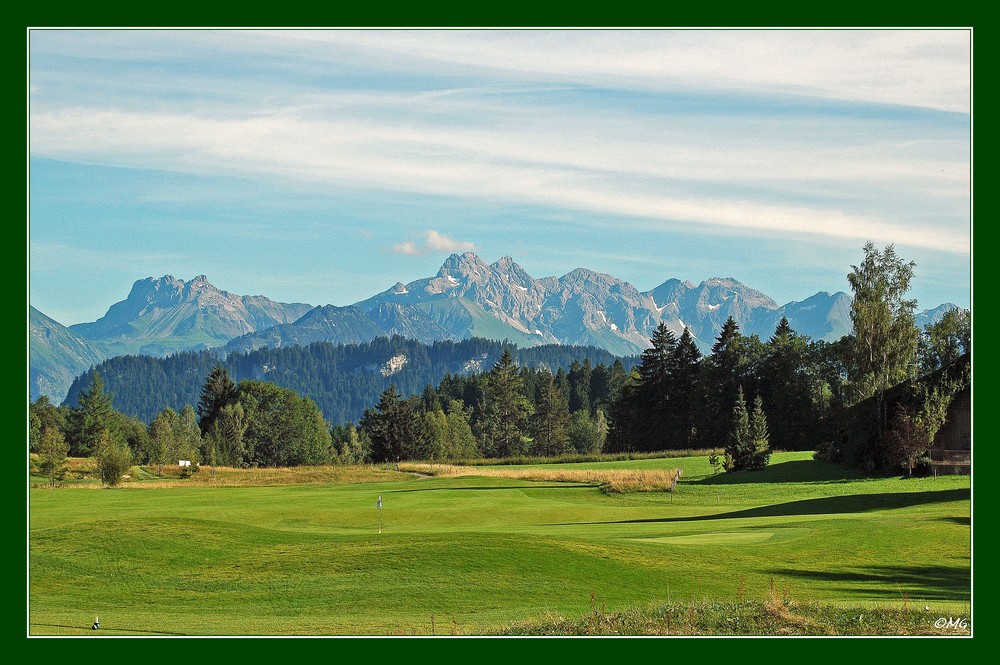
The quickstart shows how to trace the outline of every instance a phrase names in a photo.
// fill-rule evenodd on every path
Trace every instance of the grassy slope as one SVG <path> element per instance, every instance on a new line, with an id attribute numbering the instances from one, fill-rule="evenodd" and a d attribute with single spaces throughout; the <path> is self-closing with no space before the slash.
<path id="1" fill-rule="evenodd" d="M 483 633 L 523 620 L 586 615 L 594 598 L 611 612 L 675 601 L 712 600 L 765 599 L 772 579 L 795 600 L 856 604 L 932 606 L 932 613 L 964 610 L 970 599 L 969 478 L 865 479 L 810 460 L 808 453 L 775 454 L 771 468 L 760 473 L 712 477 L 706 460 L 695 458 L 603 463 L 607 466 L 680 467 L 686 473 L 676 494 L 605 495 L 593 487 L 487 478 L 427 479 L 357 485 L 99 490 L 30 490 L 30 632 L 36 634 L 84 632 L 97 613 L 106 632 L 208 634 L 430 634 L 433 614 L 435 632 Z M 384 533 L 378 534 L 375 497 L 383 496 Z"/>

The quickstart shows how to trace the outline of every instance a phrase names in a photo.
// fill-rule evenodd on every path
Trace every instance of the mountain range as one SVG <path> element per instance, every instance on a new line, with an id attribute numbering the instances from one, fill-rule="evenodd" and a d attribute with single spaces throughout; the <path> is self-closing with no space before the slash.
<path id="1" fill-rule="evenodd" d="M 619 356 L 640 354 L 660 321 L 678 335 L 687 327 L 704 353 L 709 350 L 723 322 L 731 315 L 744 333 L 769 337 L 782 317 L 786 317 L 794 330 L 817 340 L 833 341 L 851 331 L 849 294 L 820 292 L 802 300 L 780 305 L 770 297 L 731 278 L 711 278 L 698 284 L 673 278 L 645 293 L 613 276 L 579 268 L 561 277 L 533 278 L 507 255 L 489 265 L 473 252 L 450 255 L 436 275 L 404 284 L 400 282 L 370 298 L 346 307 L 277 302 L 262 296 L 238 296 L 214 287 L 203 274 L 187 282 L 170 276 L 137 280 L 127 298 L 115 304 L 97 321 L 64 327 L 31 307 L 30 312 L 30 397 L 46 394 L 55 401 L 65 396 L 73 377 L 104 358 L 129 354 L 164 356 L 183 350 L 216 349 L 224 354 L 316 342 L 363 343 L 384 336 L 399 335 L 426 343 L 477 337 L 511 342 L 523 347 L 551 344 L 597 346 Z M 918 326 L 936 319 L 955 305 L 945 304 L 918 316 Z"/>

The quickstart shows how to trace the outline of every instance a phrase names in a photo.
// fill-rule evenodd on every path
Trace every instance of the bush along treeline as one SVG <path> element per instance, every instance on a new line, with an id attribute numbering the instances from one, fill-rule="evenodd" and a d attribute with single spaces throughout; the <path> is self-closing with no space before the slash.
<path id="1" fill-rule="evenodd" d="M 476 338 L 456 342 L 444 341 L 429 345 L 395 336 L 360 344 L 335 345 L 328 342 L 317 342 L 304 347 L 263 348 L 244 353 L 233 353 L 222 360 L 214 351 L 183 352 L 164 358 L 129 356 L 111 358 L 95 366 L 119 411 L 148 423 L 166 406 L 179 412 L 184 406 L 198 403 L 202 386 L 215 365 L 221 364 L 235 381 L 250 379 L 264 380 L 311 398 L 331 423 L 342 424 L 358 421 L 366 408 L 376 403 L 382 392 L 392 385 L 403 395 L 419 394 L 427 384 L 436 385 L 447 375 L 488 371 L 506 348 L 510 348 L 517 365 L 568 371 L 572 363 L 588 359 L 595 364 L 611 365 L 616 357 L 597 347 L 549 345 L 520 349 L 495 341 Z M 92 379 L 88 371 L 75 380 L 64 403 L 73 407 Z M 637 362 L 638 358 L 622 358 L 627 371 Z"/>

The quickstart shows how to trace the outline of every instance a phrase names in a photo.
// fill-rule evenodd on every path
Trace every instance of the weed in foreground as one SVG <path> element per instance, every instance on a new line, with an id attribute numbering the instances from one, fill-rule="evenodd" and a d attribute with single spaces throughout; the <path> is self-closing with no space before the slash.
<path id="1" fill-rule="evenodd" d="M 970 620 L 967 616 L 960 621 L 943 619 L 931 613 L 910 612 L 909 607 L 857 606 L 852 607 L 810 602 L 798 603 L 791 599 L 787 585 L 779 590 L 772 579 L 764 601 L 744 600 L 729 602 L 691 601 L 687 603 L 669 603 L 642 609 L 629 609 L 608 613 L 605 602 L 599 609 L 595 595 L 591 593 L 591 611 L 578 619 L 551 617 L 541 620 L 515 623 L 494 634 L 533 636 L 634 635 L 652 636 L 673 635 L 758 636 L 906 636 L 915 635 L 968 636 L 972 633 Z"/>

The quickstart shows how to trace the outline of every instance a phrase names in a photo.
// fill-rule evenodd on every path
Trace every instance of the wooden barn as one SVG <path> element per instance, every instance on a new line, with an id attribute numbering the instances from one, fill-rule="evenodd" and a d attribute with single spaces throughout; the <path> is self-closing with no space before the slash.
<path id="1" fill-rule="evenodd" d="M 946 421 L 935 436 L 933 447 L 928 451 L 932 475 L 969 474 L 971 470 L 971 388 L 967 386 L 955 394 L 948 409 Z"/>

